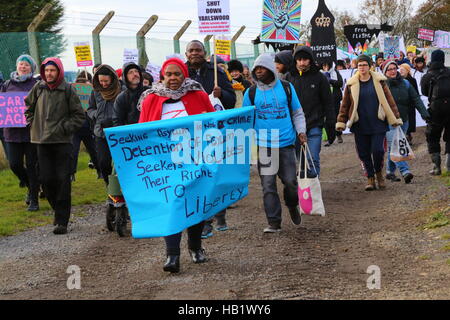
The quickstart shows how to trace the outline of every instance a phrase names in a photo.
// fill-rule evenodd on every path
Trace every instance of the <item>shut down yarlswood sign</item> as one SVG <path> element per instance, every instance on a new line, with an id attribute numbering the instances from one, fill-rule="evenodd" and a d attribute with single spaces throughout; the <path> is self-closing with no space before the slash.
<path id="1" fill-rule="evenodd" d="M 229 34 L 231 30 L 230 25 L 230 7 L 229 0 L 220 0 L 212 1 L 202 0 L 198 0 L 198 8 L 199 26 L 199 30 L 200 34 L 211 35 Z"/>

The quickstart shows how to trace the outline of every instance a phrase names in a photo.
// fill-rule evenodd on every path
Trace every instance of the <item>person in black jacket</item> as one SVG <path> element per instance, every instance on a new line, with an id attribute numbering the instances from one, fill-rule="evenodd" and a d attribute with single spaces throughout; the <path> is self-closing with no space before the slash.
<path id="1" fill-rule="evenodd" d="M 332 91 L 333 98 L 333 102 L 336 118 L 339 113 L 340 106 L 342 99 L 342 95 L 343 79 L 339 71 L 335 69 L 335 64 L 331 62 L 325 62 L 327 63 L 322 63 L 321 68 L 322 73 L 326 76 L 330 84 L 330 87 Z M 342 131 L 336 131 L 335 134 L 337 137 L 338 143 L 343 143 L 342 135 Z M 326 128 L 327 130 L 327 135 L 330 135 L 329 129 L 335 130 L 335 128 Z M 324 145 L 327 147 L 333 143 L 329 141 Z M 332 137 L 335 133 L 331 133 Z"/>
<path id="2" fill-rule="evenodd" d="M 450 171 L 450 69 L 445 67 L 444 63 L 445 59 L 445 53 L 441 50 L 437 50 L 432 53 L 430 65 L 427 74 L 424 75 L 421 81 L 422 94 L 428 97 L 430 105 L 429 111 L 431 118 L 427 126 L 426 133 L 428 148 L 434 167 L 429 173 L 433 175 L 441 175 L 441 158 L 440 154 L 441 150 L 440 143 L 442 132 L 444 132 L 443 137 L 445 144 L 445 152 L 447 155 L 446 166 L 448 171 Z"/>
<path id="3" fill-rule="evenodd" d="M 314 60 L 312 49 L 305 46 L 301 46 L 296 49 L 294 53 L 294 66 L 285 79 L 292 83 L 298 96 L 305 114 L 306 120 L 308 145 L 311 151 L 314 165 L 317 170 L 317 174 L 312 171 L 308 171 L 309 176 L 314 177 L 320 174 L 320 156 L 322 136 L 322 131 L 325 125 L 330 135 L 328 138 L 330 143 L 334 142 L 335 136 L 335 132 L 336 116 L 333 103 L 333 99 L 330 88 L 330 84 L 325 75 L 321 73 Z M 297 152 L 297 156 L 300 157 L 299 150 L 299 143 L 296 144 Z M 309 167 L 313 167 L 312 162 Z"/>
<path id="4" fill-rule="evenodd" d="M 244 69 L 243 65 L 240 61 L 236 60 L 232 60 L 227 63 L 228 69 L 228 71 L 233 79 L 234 80 L 240 83 L 244 86 L 245 90 L 244 91 L 251 87 L 252 84 L 248 81 L 244 79 L 243 74 Z"/>
<path id="5" fill-rule="evenodd" d="M 234 108 L 236 101 L 236 95 L 224 71 L 218 68 L 218 86 L 215 86 L 214 79 L 214 64 L 206 62 L 206 51 L 202 43 L 198 40 L 194 40 L 189 42 L 186 48 L 187 63 L 190 78 L 200 83 L 209 96 L 212 92 L 216 98 L 219 98 L 222 104 L 225 109 L 230 109 Z"/>
<path id="6" fill-rule="evenodd" d="M 123 79 L 126 89 L 119 94 L 114 105 L 113 122 L 113 126 L 119 126 L 139 123 L 140 111 L 137 107 L 140 97 L 150 87 L 145 87 L 143 84 L 143 76 L 141 68 L 136 63 L 129 63 L 124 65 L 123 70 Z"/>
<path id="7" fill-rule="evenodd" d="M 109 181 L 108 177 L 112 172 L 112 159 L 105 135 L 103 129 L 108 128 L 113 126 L 113 110 L 115 101 L 118 95 L 121 91 L 121 87 L 116 73 L 109 65 L 100 65 L 93 77 L 93 89 L 89 102 L 89 107 L 87 111 L 87 115 L 93 123 L 95 140 L 97 151 L 97 156 L 99 169 L 106 184 L 108 185 Z"/>

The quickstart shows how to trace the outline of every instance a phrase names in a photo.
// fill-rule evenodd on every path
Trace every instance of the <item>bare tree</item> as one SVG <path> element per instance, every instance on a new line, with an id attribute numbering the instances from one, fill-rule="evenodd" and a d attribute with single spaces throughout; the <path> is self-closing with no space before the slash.
<path id="1" fill-rule="evenodd" d="M 348 41 L 344 33 L 344 28 L 346 25 L 350 25 L 357 24 L 359 19 L 350 12 L 346 10 L 341 12 L 337 9 L 332 8 L 330 10 L 335 18 L 335 23 L 334 25 L 335 29 L 336 43 L 338 47 L 347 47 Z"/>
<path id="2" fill-rule="evenodd" d="M 411 28 L 413 11 L 412 0 L 365 0 L 360 7 L 361 12 L 360 16 L 360 20 L 368 24 L 380 24 L 387 23 L 393 26 L 392 35 L 399 35 L 404 37 L 405 43 L 411 38 L 411 34 L 410 30 Z"/>

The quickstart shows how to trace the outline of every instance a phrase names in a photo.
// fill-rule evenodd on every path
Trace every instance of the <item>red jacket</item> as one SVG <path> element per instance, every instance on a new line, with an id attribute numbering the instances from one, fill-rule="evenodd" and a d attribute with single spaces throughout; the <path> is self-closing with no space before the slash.
<path id="1" fill-rule="evenodd" d="M 186 110 L 188 115 L 192 115 L 199 114 L 207 112 L 214 112 L 215 110 L 210 101 L 208 96 L 205 92 L 201 91 L 189 91 L 186 95 L 181 98 Z M 139 123 L 161 120 L 163 105 L 165 101 L 170 99 L 167 97 L 162 97 L 155 94 L 149 94 L 145 99 L 142 104 L 142 108 L 140 116 Z"/>

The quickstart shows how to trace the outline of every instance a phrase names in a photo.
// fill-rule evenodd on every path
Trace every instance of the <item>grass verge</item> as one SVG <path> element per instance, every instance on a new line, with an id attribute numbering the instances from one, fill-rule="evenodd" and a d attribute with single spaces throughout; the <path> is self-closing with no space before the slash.
<path id="1" fill-rule="evenodd" d="M 0 173 L 0 188 L 2 191 L 0 194 L 0 236 L 10 236 L 34 227 L 46 225 L 53 222 L 53 213 L 48 202 L 44 199 L 39 200 L 40 210 L 36 212 L 28 212 L 25 200 L 27 192 L 27 188 L 20 188 L 17 177 L 9 170 L 2 170 Z M 97 178 L 97 174 L 95 170 L 89 169 L 87 165 L 89 158 L 86 153 L 80 153 L 78 164 L 78 170 L 76 176 L 76 180 L 72 185 L 72 206 L 102 203 L 106 200 L 106 189 L 103 180 Z"/>

